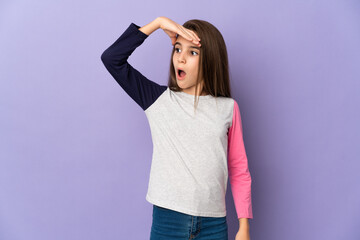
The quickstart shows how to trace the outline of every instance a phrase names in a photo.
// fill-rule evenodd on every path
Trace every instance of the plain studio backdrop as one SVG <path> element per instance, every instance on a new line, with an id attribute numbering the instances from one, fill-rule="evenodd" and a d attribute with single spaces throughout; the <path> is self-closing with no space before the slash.
<path id="1" fill-rule="evenodd" d="M 252 180 L 252 199 L 254 218 L 249 220 L 251 240 L 301 240 L 305 239 L 350 240 L 360 239 L 360 143 L 360 2 L 356 0 L 303 0 L 181 1 L 69 1 L 29 1 L 1 0 L 0 8 L 0 240 L 10 240 L 149 239 L 152 218 L 152 205 L 145 200 L 151 163 L 152 145 L 150 129 L 144 112 L 124 91 L 107 71 L 100 59 L 102 52 L 116 40 L 132 22 L 142 27 L 159 16 L 166 16 L 180 24 L 190 19 L 202 19 L 214 24 L 222 33 L 228 49 L 233 99 L 238 101 L 241 112 L 245 143 Z M 128 59 L 129 63 L 150 79 L 160 84 L 167 84 L 172 44 L 169 37 L 160 29 L 148 37 Z M 239 224 L 236 214 L 229 182 L 226 199 L 229 239 L 234 239 Z"/>

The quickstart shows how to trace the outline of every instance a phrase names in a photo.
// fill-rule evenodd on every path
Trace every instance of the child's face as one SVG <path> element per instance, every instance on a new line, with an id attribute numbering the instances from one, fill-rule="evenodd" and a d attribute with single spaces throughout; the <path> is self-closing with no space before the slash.
<path id="1" fill-rule="evenodd" d="M 176 42 L 174 46 L 175 50 L 173 56 L 173 61 L 176 78 L 178 86 L 185 92 L 194 95 L 195 93 L 195 86 L 199 67 L 200 47 L 187 40 L 180 35 L 179 35 Z M 186 74 L 183 77 L 179 76 L 179 68 L 185 71 Z"/>

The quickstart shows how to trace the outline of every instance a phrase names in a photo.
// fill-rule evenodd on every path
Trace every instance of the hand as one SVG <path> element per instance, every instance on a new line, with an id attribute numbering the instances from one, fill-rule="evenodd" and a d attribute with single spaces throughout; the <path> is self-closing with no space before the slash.
<path id="1" fill-rule="evenodd" d="M 240 229 L 237 233 L 235 237 L 235 240 L 250 240 L 250 237 L 249 230 L 245 229 L 247 230 L 242 230 Z"/>
<path id="2" fill-rule="evenodd" d="M 199 43 L 200 39 L 195 33 L 195 32 L 191 30 L 186 28 L 179 24 L 166 17 L 158 17 L 159 25 L 160 23 L 160 28 L 163 29 L 166 34 L 170 37 L 173 46 L 175 44 L 176 40 L 176 34 L 180 35 L 186 39 L 187 40 L 191 41 L 200 46 L 202 45 Z"/>

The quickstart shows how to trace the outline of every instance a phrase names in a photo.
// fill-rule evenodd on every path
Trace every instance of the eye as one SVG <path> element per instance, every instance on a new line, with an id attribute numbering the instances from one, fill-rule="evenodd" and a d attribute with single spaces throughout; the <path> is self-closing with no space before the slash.
<path id="1" fill-rule="evenodd" d="M 195 51 L 190 51 L 191 55 L 195 56 L 199 54 Z M 179 53 L 177 52 L 182 51 L 178 48 L 177 49 L 176 47 L 174 52 Z M 194 53 L 195 53 L 195 54 L 194 55 Z"/>

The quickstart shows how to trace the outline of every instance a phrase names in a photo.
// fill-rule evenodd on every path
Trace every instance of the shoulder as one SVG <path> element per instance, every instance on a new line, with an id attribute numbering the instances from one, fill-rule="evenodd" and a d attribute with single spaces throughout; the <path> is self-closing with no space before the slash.
<path id="1" fill-rule="evenodd" d="M 221 96 L 217 97 L 216 98 L 217 102 L 221 102 L 222 104 L 228 106 L 226 107 L 232 111 L 236 108 L 238 108 L 238 104 L 237 104 L 236 100 L 230 97 L 226 97 Z"/>

